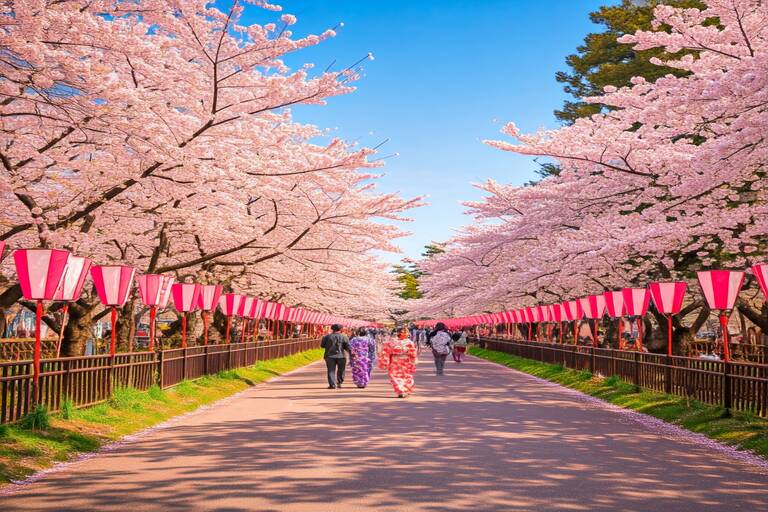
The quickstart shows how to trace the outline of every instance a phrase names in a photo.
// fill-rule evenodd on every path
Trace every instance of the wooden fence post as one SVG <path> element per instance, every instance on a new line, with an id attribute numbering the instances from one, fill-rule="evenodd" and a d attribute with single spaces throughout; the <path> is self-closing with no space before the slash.
<path id="1" fill-rule="evenodd" d="M 186 380 L 187 374 L 187 348 L 185 347 L 183 348 L 182 349 L 182 376 L 181 381 Z"/>
<path id="2" fill-rule="evenodd" d="M 731 363 L 723 361 L 723 397 L 724 417 L 731 417 L 732 399 L 732 390 L 731 367 Z"/>
<path id="3" fill-rule="evenodd" d="M 161 348 L 157 353 L 157 363 L 158 367 L 157 372 L 157 383 L 158 387 L 162 389 L 163 387 L 164 359 L 164 350 Z"/>
<path id="4" fill-rule="evenodd" d="M 672 359 L 668 354 L 665 359 L 665 378 L 664 389 L 666 394 L 671 394 L 672 390 Z"/>
<path id="5" fill-rule="evenodd" d="M 60 361 L 63 365 L 64 373 L 62 379 L 62 388 L 61 392 L 62 400 L 64 400 L 69 396 L 70 392 L 70 381 L 71 377 L 70 372 L 70 360 Z"/>
<path id="6" fill-rule="evenodd" d="M 640 392 L 640 352 L 634 352 L 634 372 L 633 383 L 635 387 L 635 392 Z"/>
<path id="7" fill-rule="evenodd" d="M 228 344 L 228 365 L 227 369 L 230 370 L 232 369 L 232 343 Z"/>
<path id="8" fill-rule="evenodd" d="M 204 345 L 204 370 L 203 374 L 205 375 L 209 375 L 209 354 L 208 345 Z"/>

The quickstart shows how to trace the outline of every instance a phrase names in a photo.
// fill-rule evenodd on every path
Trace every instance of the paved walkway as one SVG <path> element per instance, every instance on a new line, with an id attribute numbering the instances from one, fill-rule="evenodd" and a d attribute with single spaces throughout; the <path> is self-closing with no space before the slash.
<path id="1" fill-rule="evenodd" d="M 186 418 L 183 423 L 151 432 L 149 436 L 57 471 L 9 496 L 0 496 L 3 511 L 91 510 L 108 511 L 176 510 L 335 511 L 385 510 L 390 511 L 571 511 L 638 510 L 651 511 L 768 510 L 768 476 L 698 445 L 669 439 L 616 412 L 574 399 L 572 393 L 494 364 L 471 358 L 459 367 L 450 362 L 445 377 L 434 377 L 426 360 L 419 366 L 416 397 L 396 400 L 383 374 L 375 374 L 372 386 L 365 390 L 347 387 L 336 391 L 324 389 L 324 365 L 316 364 Z"/>

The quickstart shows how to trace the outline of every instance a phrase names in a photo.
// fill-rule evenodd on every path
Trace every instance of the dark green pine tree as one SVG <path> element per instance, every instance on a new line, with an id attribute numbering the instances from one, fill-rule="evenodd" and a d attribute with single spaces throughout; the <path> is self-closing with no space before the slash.
<path id="1" fill-rule="evenodd" d="M 568 56 L 565 62 L 571 70 L 556 73 L 556 80 L 564 85 L 564 90 L 574 98 L 565 102 L 563 109 L 554 111 L 556 118 L 567 125 L 572 124 L 576 119 L 589 116 L 605 110 L 605 106 L 581 101 L 586 97 L 603 95 L 603 86 L 610 85 L 620 87 L 629 85 L 632 77 L 641 76 L 652 82 L 665 74 L 683 75 L 683 71 L 651 64 L 650 59 L 654 57 L 664 58 L 669 56 L 659 49 L 636 51 L 629 45 L 617 42 L 618 37 L 641 30 L 652 30 L 653 10 L 657 5 L 662 4 L 686 8 L 701 8 L 705 6 L 698 0 L 623 0 L 619 5 L 603 6 L 597 11 L 590 13 L 590 19 L 596 24 L 604 27 L 604 31 L 588 34 L 576 53 Z M 663 26 L 659 30 L 669 29 Z"/>

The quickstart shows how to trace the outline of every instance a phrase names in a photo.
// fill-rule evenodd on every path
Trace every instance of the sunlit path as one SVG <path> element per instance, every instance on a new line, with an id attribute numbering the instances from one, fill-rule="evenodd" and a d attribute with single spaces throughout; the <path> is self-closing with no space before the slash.
<path id="1" fill-rule="evenodd" d="M 394 398 L 384 375 L 377 371 L 371 387 L 363 391 L 350 387 L 335 391 L 325 389 L 323 364 L 315 364 L 194 415 L 183 422 L 50 475 L 3 499 L 3 510 L 258 510 L 262 511 L 419 510 L 694 510 L 766 510 L 768 477 L 738 463 L 710 453 L 704 447 L 666 439 L 613 412 L 574 400 L 571 393 L 497 365 L 472 358 L 459 367 L 451 362 L 443 378 L 434 377 L 429 359 L 423 358 L 417 376 L 417 394 L 406 401 Z"/>

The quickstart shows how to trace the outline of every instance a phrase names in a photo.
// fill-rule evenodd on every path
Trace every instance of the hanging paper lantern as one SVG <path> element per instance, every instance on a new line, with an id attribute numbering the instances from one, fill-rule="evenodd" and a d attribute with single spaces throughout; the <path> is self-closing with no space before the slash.
<path id="1" fill-rule="evenodd" d="M 711 271 L 701 271 L 697 272 L 698 280 L 708 304 L 711 309 L 719 311 L 729 311 L 733 309 L 745 276 L 745 272 L 741 271 L 719 270 L 713 270 Z"/>
<path id="2" fill-rule="evenodd" d="M 644 317 L 646 314 L 650 299 L 650 294 L 647 288 L 623 288 L 622 291 L 625 311 L 628 316 L 633 317 Z"/>
<path id="3" fill-rule="evenodd" d="M 171 286 L 173 287 L 171 291 L 174 303 L 174 307 L 180 312 L 185 313 L 196 310 L 199 303 L 200 285 L 195 283 L 177 283 Z"/>
<path id="4" fill-rule="evenodd" d="M 751 267 L 751 269 L 758 283 L 760 289 L 765 297 L 768 298 L 768 263 L 760 263 L 762 264 L 757 264 Z"/>
<path id="5" fill-rule="evenodd" d="M 649 290 L 655 306 L 658 312 L 664 314 L 678 314 L 682 308 L 683 301 L 687 285 L 685 282 L 653 282 L 649 284 Z"/>
<path id="6" fill-rule="evenodd" d="M 135 274 L 135 269 L 127 266 L 113 265 L 106 266 L 93 266 L 91 269 L 91 275 L 100 301 L 106 306 L 121 307 L 126 303 L 129 298 Z"/>
<path id="7" fill-rule="evenodd" d="M 222 292 L 222 285 L 200 285 L 200 289 L 198 297 L 198 308 L 203 311 L 211 311 L 217 308 Z"/>
<path id="8" fill-rule="evenodd" d="M 166 277 L 161 274 L 145 274 L 139 276 L 136 278 L 139 289 L 139 294 L 143 304 L 150 307 L 159 305 L 162 298 L 163 287 Z"/>
<path id="9" fill-rule="evenodd" d="M 590 319 L 600 319 L 604 314 L 606 303 L 604 295 L 601 294 L 597 295 L 592 295 L 578 299 L 585 316 Z"/>
<path id="10" fill-rule="evenodd" d="M 85 282 L 88 276 L 92 261 L 87 258 L 74 256 L 70 255 L 67 264 L 65 272 L 60 286 L 52 300 L 59 301 L 73 302 L 78 300 L 80 296 Z"/>
<path id="11" fill-rule="evenodd" d="M 622 290 L 617 290 L 615 291 L 607 291 L 603 293 L 604 297 L 606 309 L 609 317 L 614 318 L 620 317 L 624 315 L 624 300 Z"/>
<path id="12" fill-rule="evenodd" d="M 64 278 L 70 254 L 68 251 L 53 249 L 19 249 L 13 252 L 14 261 L 22 293 L 26 300 L 53 300 Z"/>

